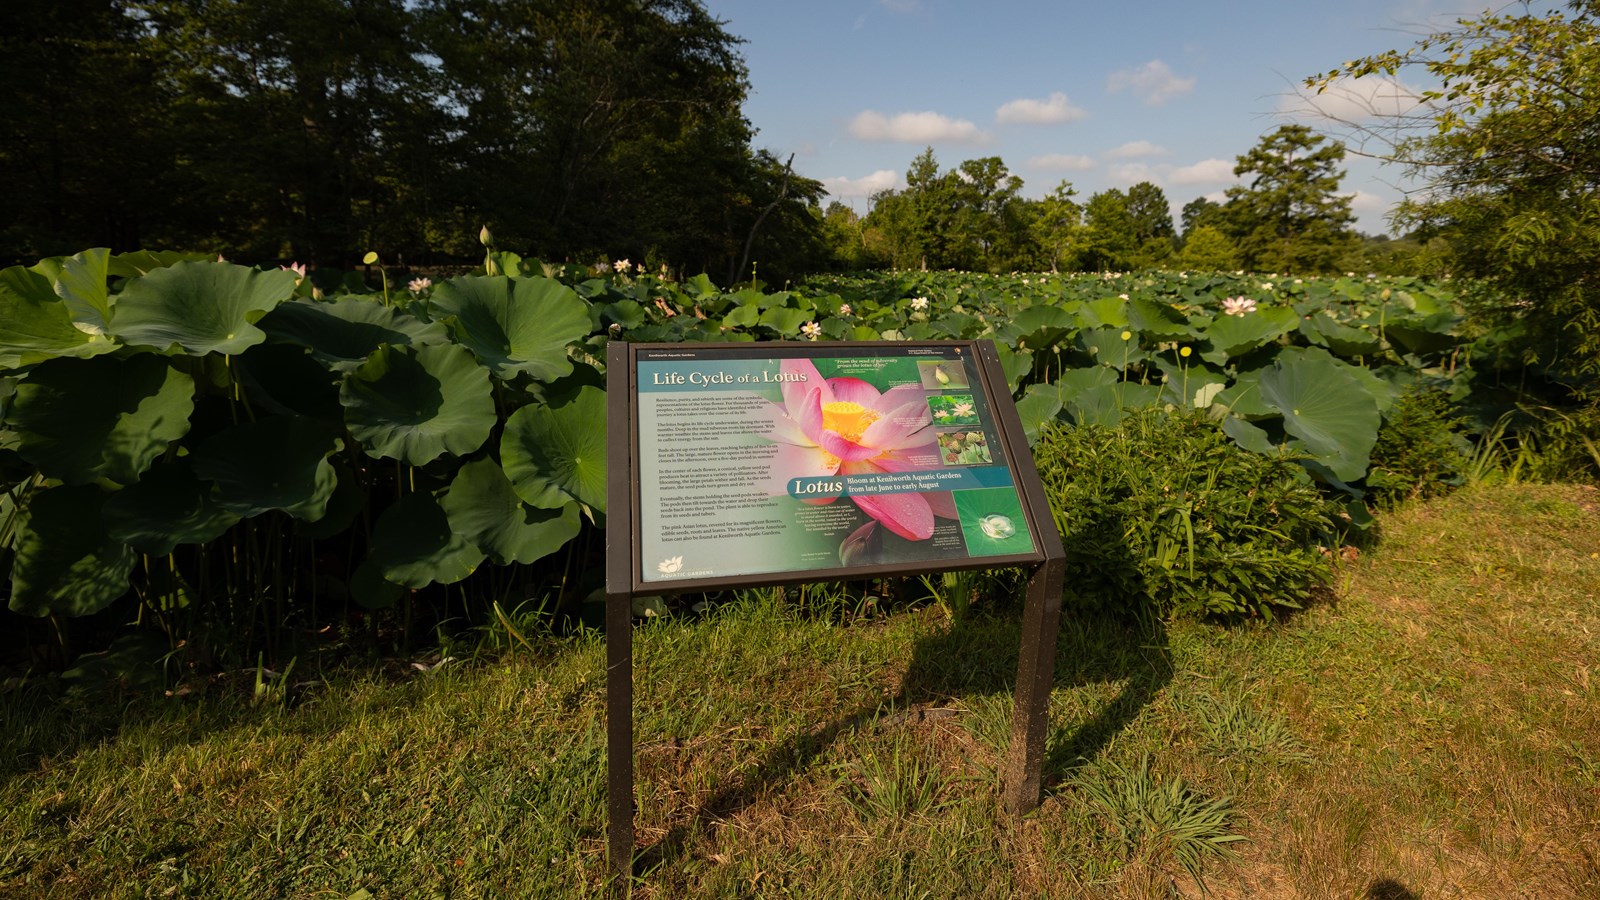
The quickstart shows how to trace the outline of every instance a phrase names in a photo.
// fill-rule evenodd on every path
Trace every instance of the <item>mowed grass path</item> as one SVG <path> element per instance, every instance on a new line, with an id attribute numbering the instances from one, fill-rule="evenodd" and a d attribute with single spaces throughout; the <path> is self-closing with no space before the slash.
<path id="1" fill-rule="evenodd" d="M 997 771 L 1007 737 L 1018 633 L 1016 609 L 951 625 L 937 607 L 842 626 L 787 610 L 768 595 L 750 596 L 697 623 L 661 622 L 636 632 L 640 868 L 635 897 L 1169 897 L 1443 898 L 1600 897 L 1600 491 L 1573 485 L 1472 490 L 1385 516 L 1377 547 L 1340 567 L 1333 599 L 1277 625 L 1142 627 L 1064 616 L 1043 807 L 1020 822 L 1000 810 Z M 346 673 L 284 705 L 251 705 L 245 690 L 66 712 L 15 696 L 0 699 L 0 897 L 567 897 L 601 895 L 604 866 L 604 684 L 599 637 L 539 641 L 540 651 L 406 675 Z"/>

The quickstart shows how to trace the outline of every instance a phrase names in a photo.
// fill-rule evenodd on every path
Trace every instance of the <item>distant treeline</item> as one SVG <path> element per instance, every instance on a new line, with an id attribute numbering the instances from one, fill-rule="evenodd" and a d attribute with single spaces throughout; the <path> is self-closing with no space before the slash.
<path id="1" fill-rule="evenodd" d="M 729 282 L 757 275 L 770 284 L 811 271 L 886 267 L 990 270 L 1122 270 L 1162 266 L 1314 273 L 1356 270 L 1403 274 L 1439 271 L 1438 256 L 1415 242 L 1361 238 L 1339 187 L 1343 149 L 1299 126 L 1284 126 L 1238 160 L 1242 181 L 1221 203 L 1195 198 L 1175 224 L 1162 188 L 1147 182 L 1080 198 L 1067 182 L 1034 201 L 998 156 L 971 160 L 942 173 L 931 149 L 910 162 L 905 188 L 876 195 L 866 215 L 826 199 L 821 183 L 789 172 L 788 162 L 752 145 L 753 130 L 741 111 L 750 85 L 736 39 L 695 0 L 23 0 L 0 5 L 0 45 L 8 110 L 0 119 L 0 262 L 23 262 L 93 246 L 201 250 L 244 261 L 350 266 L 370 249 L 403 266 L 476 259 L 480 226 L 488 224 L 500 246 L 551 261 L 589 263 L 618 258 Z"/>
<path id="2" fill-rule="evenodd" d="M 837 202 L 825 211 L 825 229 L 835 265 L 860 269 L 881 267 L 1013 271 L 1121 271 L 1156 268 L 1322 274 L 1351 271 L 1391 274 L 1438 274 L 1445 265 L 1440 249 L 1415 240 L 1363 236 L 1354 231 L 1349 196 L 1339 192 L 1345 148 L 1299 126 L 1286 124 L 1236 160 L 1241 184 L 1227 190 L 1221 202 L 1201 196 L 1186 204 L 1176 225 L 1164 190 L 1148 180 L 1124 189 L 1107 189 L 1082 200 L 1069 182 L 1063 181 L 1041 200 L 1021 197 L 1022 183 L 998 156 L 970 160 L 942 173 L 930 147 L 909 165 L 905 188 L 876 194 L 865 217 Z"/>

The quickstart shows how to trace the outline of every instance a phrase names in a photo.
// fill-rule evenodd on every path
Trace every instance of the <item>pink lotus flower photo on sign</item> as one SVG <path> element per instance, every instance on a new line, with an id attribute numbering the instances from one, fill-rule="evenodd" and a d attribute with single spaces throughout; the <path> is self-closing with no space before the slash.
<path id="1" fill-rule="evenodd" d="M 823 378 L 810 360 L 790 358 L 780 363 L 783 402 L 771 405 L 772 425 L 765 437 L 779 446 L 770 469 L 769 492 L 786 495 L 788 482 L 796 478 L 912 471 L 939 467 L 938 447 L 925 394 L 919 383 L 882 389 L 855 377 Z M 925 541 L 934 533 L 935 517 L 955 518 L 955 507 L 949 491 L 853 495 L 848 498 L 873 521 L 906 540 Z M 805 500 L 816 505 L 834 502 L 837 496 Z"/>

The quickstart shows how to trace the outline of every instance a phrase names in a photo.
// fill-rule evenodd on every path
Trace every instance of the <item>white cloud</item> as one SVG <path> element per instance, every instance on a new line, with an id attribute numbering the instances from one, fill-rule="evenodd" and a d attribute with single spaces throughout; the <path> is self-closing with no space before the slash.
<path id="1" fill-rule="evenodd" d="M 933 112 L 900 113 L 888 118 L 875 110 L 866 110 L 856 115 L 849 124 L 848 131 L 861 140 L 921 143 L 949 142 L 956 143 L 983 143 L 989 136 L 970 121 L 950 118 Z"/>
<path id="2" fill-rule="evenodd" d="M 1360 190 L 1356 190 L 1352 194 L 1344 195 L 1350 198 L 1352 211 L 1359 213 L 1388 213 L 1390 206 L 1390 202 L 1375 194 Z"/>
<path id="3" fill-rule="evenodd" d="M 1349 123 L 1353 124 L 1405 115 L 1414 111 L 1423 102 L 1417 91 L 1394 78 L 1383 76 L 1369 76 L 1358 79 L 1343 78 L 1334 82 L 1320 94 L 1302 87 L 1280 97 L 1277 112 L 1287 117 L 1312 121 Z"/>
<path id="4" fill-rule="evenodd" d="M 1185 166 L 1175 168 L 1168 174 L 1167 179 L 1170 184 L 1177 185 L 1206 184 L 1233 182 L 1236 178 L 1234 172 L 1235 162 L 1217 158 L 1210 158 Z"/>
<path id="5" fill-rule="evenodd" d="M 1052 92 L 1046 100 L 1027 98 L 1015 99 L 1004 104 L 996 111 L 996 122 L 1003 124 L 1060 124 L 1084 118 L 1087 112 L 1071 103 L 1064 92 Z"/>
<path id="6" fill-rule="evenodd" d="M 1120 146 L 1104 152 L 1103 156 L 1108 159 L 1129 159 L 1165 155 L 1170 152 L 1166 149 L 1146 140 L 1139 140 L 1124 144 Z"/>
<path id="7" fill-rule="evenodd" d="M 1117 71 L 1108 77 L 1108 90 L 1115 92 L 1127 89 L 1138 95 L 1147 106 L 1160 106 L 1174 97 L 1189 93 L 1194 90 L 1195 77 L 1180 78 L 1162 60 L 1153 60 L 1136 68 Z"/>
<path id="8" fill-rule="evenodd" d="M 1094 168 L 1096 164 L 1093 158 L 1085 155 L 1059 154 L 1047 154 L 1030 158 L 1026 163 L 1029 168 L 1041 170 L 1085 170 Z"/>
<path id="9" fill-rule="evenodd" d="M 1109 167 L 1108 173 L 1116 182 L 1125 182 L 1129 184 L 1147 181 L 1159 182 L 1160 176 L 1155 169 L 1148 164 L 1140 162 L 1116 164 Z"/>
<path id="10" fill-rule="evenodd" d="M 899 184 L 899 173 L 893 170 L 879 170 L 860 178 L 835 177 L 820 179 L 830 196 L 843 198 L 856 197 L 866 198 L 881 191 L 896 188 Z"/>

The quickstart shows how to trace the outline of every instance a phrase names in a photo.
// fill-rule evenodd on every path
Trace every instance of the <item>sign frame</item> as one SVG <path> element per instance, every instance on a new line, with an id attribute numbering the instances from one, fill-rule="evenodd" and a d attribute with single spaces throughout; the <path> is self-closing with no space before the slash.
<path id="1" fill-rule="evenodd" d="M 630 878 L 635 854 L 632 705 L 632 604 L 636 596 L 674 595 L 702 591 L 866 579 L 1014 566 L 1030 568 L 1023 616 L 1014 715 L 1004 774 L 1004 802 L 1011 814 L 1022 816 L 1039 806 L 1049 693 L 1052 686 L 1065 564 L 1065 554 L 994 344 L 987 341 L 896 341 L 887 345 L 896 348 L 962 349 L 976 374 L 969 387 L 983 391 L 1034 545 L 1034 553 L 956 558 L 647 582 L 643 578 L 640 524 L 638 353 L 679 349 L 695 353 L 770 349 L 801 357 L 845 355 L 851 349 L 871 350 L 881 356 L 886 342 L 799 342 L 643 344 L 614 341 L 607 346 L 607 512 L 605 538 L 607 679 L 608 855 L 612 877 Z"/>

